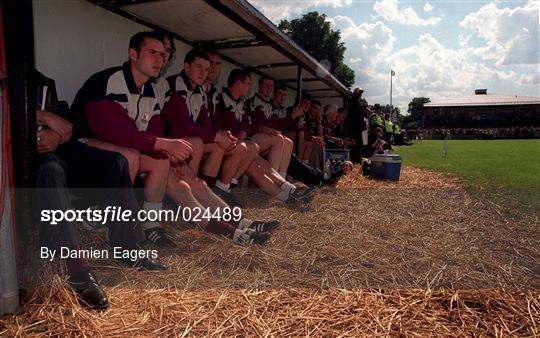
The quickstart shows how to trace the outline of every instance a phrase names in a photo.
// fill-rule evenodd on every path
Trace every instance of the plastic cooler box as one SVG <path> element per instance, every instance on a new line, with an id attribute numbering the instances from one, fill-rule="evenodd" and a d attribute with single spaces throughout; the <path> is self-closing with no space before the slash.
<path id="1" fill-rule="evenodd" d="M 371 176 L 376 179 L 385 179 L 389 180 L 398 181 L 400 177 L 401 163 L 401 159 L 400 155 L 394 154 L 375 154 L 371 159 Z"/>

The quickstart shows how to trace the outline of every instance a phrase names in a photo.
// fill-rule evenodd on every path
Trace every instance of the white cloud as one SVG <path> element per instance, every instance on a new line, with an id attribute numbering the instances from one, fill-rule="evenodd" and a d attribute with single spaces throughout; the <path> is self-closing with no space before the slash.
<path id="1" fill-rule="evenodd" d="M 433 99 L 472 94 L 475 88 L 493 88 L 492 84 L 501 83 L 515 83 L 520 76 L 515 72 L 487 66 L 483 60 L 473 61 L 478 56 L 471 53 L 471 49 L 465 48 L 450 49 L 430 34 L 423 34 L 419 36 L 415 44 L 409 47 L 396 50 L 396 38 L 392 30 L 381 21 L 357 24 L 350 18 L 345 16 L 335 16 L 331 21 L 335 28 L 340 29 L 347 48 L 345 56 L 356 75 L 356 84 L 366 89 L 365 96 L 371 104 L 378 103 L 385 104 L 389 103 L 389 93 L 390 69 L 396 70 L 396 75 L 393 79 L 393 104 L 406 113 L 408 103 L 415 96 L 425 96 Z M 527 77 L 520 82 L 530 82 L 534 80 Z M 467 41 L 468 37 L 464 35 L 460 38 Z M 490 53 L 496 54 L 496 50 Z"/>
<path id="2" fill-rule="evenodd" d="M 429 34 L 421 34 L 416 45 L 398 51 L 391 56 L 390 61 L 400 76 L 396 78 L 395 92 L 406 101 L 416 96 L 426 96 L 434 99 L 462 95 L 470 95 L 475 88 L 484 88 L 496 83 L 516 81 L 517 75 L 514 71 L 505 71 L 489 67 L 482 63 L 472 61 L 466 51 L 449 49 L 442 44 L 435 38 Z"/>
<path id="3" fill-rule="evenodd" d="M 288 19 L 295 15 L 306 13 L 308 8 L 319 7 L 330 7 L 337 8 L 351 5 L 353 0 L 311 0 L 281 1 L 255 0 L 250 0 L 249 2 L 256 7 L 267 17 L 273 22 L 277 24 L 281 19 Z"/>
<path id="4" fill-rule="evenodd" d="M 451 49 L 433 33 L 420 35 L 410 47 L 398 49 L 396 33 L 386 23 L 390 21 L 427 26 L 437 24 L 442 19 L 438 17 L 420 18 L 413 9 L 400 7 L 396 1 L 378 1 L 374 9 L 377 14 L 371 21 L 357 22 L 351 17 L 344 15 L 338 15 L 328 18 L 334 29 L 339 29 L 346 48 L 345 59 L 347 63 L 355 72 L 355 86 L 364 87 L 368 102 L 385 104 L 389 102 L 390 69 L 395 69 L 396 75 L 393 79 L 393 103 L 405 113 L 411 98 L 418 96 L 425 96 L 434 99 L 473 94 L 475 88 L 487 88 L 492 92 L 505 92 L 509 90 L 520 95 L 536 95 L 537 87 L 540 83 L 538 72 L 538 41 L 531 43 L 531 35 L 538 37 L 538 3 L 531 3 L 512 9 L 505 8 L 500 9 L 495 5 L 485 5 L 477 11 L 466 16 L 461 23 L 465 30 L 457 31 L 459 45 Z M 283 17 L 289 17 L 292 12 L 299 14 L 309 12 L 308 8 L 317 6 L 316 0 L 301 2 L 284 2 L 282 7 L 273 2 L 276 12 Z M 341 1 L 331 4 L 327 0 L 326 5 L 344 6 L 350 2 Z M 272 8 L 272 2 L 256 0 L 263 5 Z"/>
<path id="5" fill-rule="evenodd" d="M 458 34 L 459 46 L 463 48 L 466 48 L 468 45 L 469 43 L 470 38 L 471 40 L 471 35 L 469 34 Z"/>
<path id="6" fill-rule="evenodd" d="M 432 11 L 434 7 L 428 2 L 426 2 L 423 8 L 424 11 L 426 12 L 430 12 Z"/>
<path id="7" fill-rule="evenodd" d="M 496 55 L 491 55 L 486 58 L 495 58 L 497 65 L 534 64 L 539 64 L 539 3 L 536 1 L 530 1 L 522 7 L 508 8 L 498 8 L 496 3 L 491 3 L 483 6 L 475 12 L 468 14 L 460 23 L 461 26 L 471 31 L 477 36 L 485 41 L 487 44 L 472 53 L 480 54 L 484 51 L 496 52 Z"/>
<path id="8" fill-rule="evenodd" d="M 350 17 L 339 15 L 328 19 L 333 26 L 341 31 L 342 39 L 356 45 L 361 45 L 363 50 L 374 48 L 377 50 L 389 51 L 393 49 L 396 39 L 389 27 L 385 26 L 383 22 L 379 21 L 357 25 L 355 23 Z M 368 50 L 368 54 L 375 55 L 372 50 Z M 354 47 L 347 43 L 347 48 Z"/>
<path id="9" fill-rule="evenodd" d="M 435 26 L 441 21 L 441 17 L 429 17 L 425 19 L 420 18 L 416 12 L 410 7 L 400 7 L 397 0 L 382 0 L 376 2 L 373 7 L 377 17 L 381 18 L 387 21 L 397 22 L 405 25 L 422 26 Z"/>
<path id="10" fill-rule="evenodd" d="M 522 74 L 518 81 L 518 84 L 523 85 L 539 85 L 540 83 L 540 75 L 537 71 L 535 74 Z"/>

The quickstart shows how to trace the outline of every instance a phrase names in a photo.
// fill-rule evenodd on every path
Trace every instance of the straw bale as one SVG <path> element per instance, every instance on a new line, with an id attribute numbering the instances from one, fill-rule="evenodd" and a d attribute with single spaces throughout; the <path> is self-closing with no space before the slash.
<path id="1" fill-rule="evenodd" d="M 111 308 L 105 311 L 87 311 L 80 308 L 71 292 L 56 283 L 52 291 L 40 290 L 34 299 L 15 320 L 3 320 L 0 324 L 0 334 L 18 337 L 69 336 L 147 337 L 170 336 L 290 336 L 385 336 L 389 335 L 410 336 L 537 336 L 540 317 L 540 300 L 538 291 L 512 291 L 488 289 L 483 290 L 411 289 L 380 290 L 374 289 L 341 290 L 337 289 L 300 289 L 236 290 L 210 289 L 203 291 L 169 291 L 161 289 L 141 290 L 114 288 L 108 289 L 111 299 Z"/>
<path id="2" fill-rule="evenodd" d="M 340 179 L 336 187 L 341 188 L 413 188 L 451 188 L 461 187 L 459 180 L 447 174 L 418 168 L 411 166 L 404 166 L 401 171 L 399 181 L 381 180 L 372 179 L 370 176 L 362 176 L 362 170 L 360 166 L 354 166 L 350 174 Z"/>
<path id="3" fill-rule="evenodd" d="M 247 205 L 243 213 L 253 219 L 278 219 L 282 223 L 267 246 L 238 246 L 227 239 L 211 235 L 190 224 L 163 224 L 178 244 L 177 250 L 159 250 L 160 259 L 169 265 L 168 271 L 157 273 L 132 271 L 111 260 L 91 261 L 110 297 L 112 307 L 104 312 L 87 311 L 78 306 L 72 293 L 65 288 L 63 267 L 53 263 L 43 281 L 52 287 L 37 290 L 33 299 L 16 315 L 4 317 L 0 322 L 0 335 L 17 336 L 77 335 L 136 336 L 357 336 L 361 335 L 538 336 L 540 285 L 538 263 L 538 215 L 533 212 L 509 212 L 509 207 L 470 193 L 450 176 L 404 166 L 400 182 L 380 182 L 360 176 L 357 168 L 339 182 L 336 188 L 321 188 L 308 208 L 289 208 L 252 190 L 240 191 L 237 196 Z M 104 248 L 102 231 L 82 231 L 86 246 Z"/>

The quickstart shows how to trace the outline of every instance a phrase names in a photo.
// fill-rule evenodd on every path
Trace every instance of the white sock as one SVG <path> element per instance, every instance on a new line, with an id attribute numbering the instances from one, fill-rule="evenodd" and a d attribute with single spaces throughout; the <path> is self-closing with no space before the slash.
<path id="1" fill-rule="evenodd" d="M 153 210 L 157 211 L 161 210 L 163 206 L 163 202 L 158 202 L 156 203 L 144 201 L 142 209 L 148 212 L 148 211 Z M 161 227 L 160 223 L 156 221 L 148 221 L 144 223 L 143 222 L 142 227 L 144 230 L 156 227 Z"/>
<path id="2" fill-rule="evenodd" d="M 286 201 L 289 197 L 289 196 L 296 188 L 294 185 L 288 182 L 286 182 L 279 188 L 283 190 L 276 196 L 279 200 L 284 201 Z"/>
<path id="3" fill-rule="evenodd" d="M 244 229 L 249 227 L 253 222 L 253 221 L 246 218 L 244 218 L 239 221 L 238 229 Z"/>
<path id="4" fill-rule="evenodd" d="M 226 192 L 230 192 L 230 183 L 228 184 L 226 184 L 219 180 L 217 180 L 215 184 L 215 187 L 222 190 Z"/>
<path id="5" fill-rule="evenodd" d="M 285 181 L 280 187 L 281 190 L 291 191 L 291 192 L 295 190 L 296 188 L 292 183 Z"/>
<path id="6" fill-rule="evenodd" d="M 239 182 L 238 181 L 236 178 L 232 178 L 231 181 L 232 184 L 237 185 L 238 185 Z"/>

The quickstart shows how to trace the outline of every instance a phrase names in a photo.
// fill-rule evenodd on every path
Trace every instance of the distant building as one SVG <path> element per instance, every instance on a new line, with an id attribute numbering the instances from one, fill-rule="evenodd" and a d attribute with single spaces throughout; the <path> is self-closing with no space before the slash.
<path id="1" fill-rule="evenodd" d="M 488 94 L 486 89 L 477 89 L 473 95 L 444 99 L 438 101 L 425 104 L 421 116 L 421 123 L 424 128 L 437 128 L 441 127 L 462 128 L 518 127 L 540 126 L 540 97 L 496 94 Z"/>

